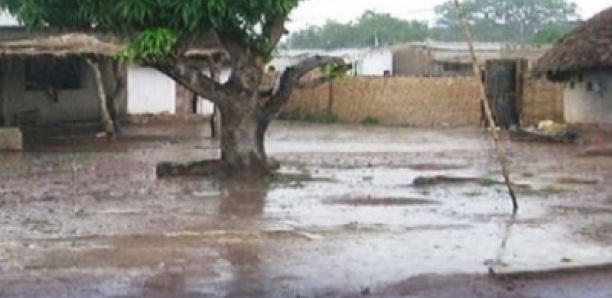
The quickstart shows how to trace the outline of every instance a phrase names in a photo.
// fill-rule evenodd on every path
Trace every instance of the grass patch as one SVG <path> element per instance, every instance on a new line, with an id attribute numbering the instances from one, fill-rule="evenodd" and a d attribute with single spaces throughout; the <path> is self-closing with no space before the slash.
<path id="1" fill-rule="evenodd" d="M 380 124 L 380 120 L 378 118 L 370 116 L 368 116 L 362 120 L 361 123 L 364 125 L 371 126 L 375 125 L 379 125 Z"/>
<path id="2" fill-rule="evenodd" d="M 332 113 L 318 113 L 298 111 L 292 111 L 290 112 L 284 112 L 279 116 L 278 120 L 297 121 L 318 123 L 339 123 L 341 122 L 338 116 Z"/>

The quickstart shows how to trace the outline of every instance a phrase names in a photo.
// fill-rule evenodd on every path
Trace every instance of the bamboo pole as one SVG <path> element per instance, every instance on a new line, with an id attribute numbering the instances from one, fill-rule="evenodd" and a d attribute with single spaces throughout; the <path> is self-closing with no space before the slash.
<path id="1" fill-rule="evenodd" d="M 490 105 L 487 99 L 487 94 L 485 86 L 481 79 L 482 77 L 482 73 L 478 63 L 473 43 L 473 38 L 470 29 L 460 5 L 459 0 L 454 0 L 455 8 L 456 13 L 462 25 L 464 35 L 469 47 L 473 66 L 474 73 L 480 82 L 480 86 L 481 100 L 485 111 L 486 119 L 489 125 L 493 142 L 496 152 L 497 158 L 500 164 L 503 177 L 512 201 L 513 213 L 516 214 L 518 210 L 519 206 L 511 179 L 506 157 L 501 147 L 499 135 L 497 131 L 497 126 L 493 117 Z"/>
<path id="2" fill-rule="evenodd" d="M 101 111 L 101 117 L 103 126 L 106 133 L 109 138 L 114 138 L 115 134 L 114 124 L 107 107 L 106 94 L 102 80 L 102 75 L 100 69 L 99 64 L 93 60 L 87 57 L 86 62 L 90 67 L 93 73 L 96 84 L 99 100 Z"/>

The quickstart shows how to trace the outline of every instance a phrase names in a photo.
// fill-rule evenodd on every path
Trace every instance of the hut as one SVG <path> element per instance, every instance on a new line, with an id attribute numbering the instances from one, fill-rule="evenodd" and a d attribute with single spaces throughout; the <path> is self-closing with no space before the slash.
<path id="1" fill-rule="evenodd" d="M 47 124 L 67 122 L 102 122 L 109 124 L 121 112 L 126 110 L 126 70 L 120 66 L 114 58 L 121 49 L 121 45 L 113 40 L 85 34 L 57 34 L 39 35 L 27 33 L 13 35 L 0 41 L 0 124 L 6 126 L 30 124 Z"/>
<path id="2" fill-rule="evenodd" d="M 537 63 L 534 69 L 535 74 L 539 76 L 545 76 L 550 80 L 557 82 L 565 83 L 564 100 L 564 110 L 566 121 L 571 124 L 584 124 L 588 125 L 595 124 L 612 124 L 612 6 L 596 15 L 582 24 L 559 41 Z"/>
<path id="3" fill-rule="evenodd" d="M 88 33 L 56 33 L 49 31 L 28 31 L 23 28 L 13 27 L 2 27 L 0 31 L 0 126 L 21 126 L 72 123 L 101 123 L 109 134 L 114 132 L 111 128 L 117 120 L 135 115 L 151 114 L 180 115 L 202 112 L 212 113 L 212 105 L 205 100 L 194 95 L 163 74 L 153 69 L 139 66 L 122 64 L 115 58 L 126 45 L 122 41 L 108 36 Z M 209 58 L 223 62 L 222 80 L 227 80 L 229 73 L 225 51 L 209 41 L 196 45 L 184 53 L 205 72 L 210 71 L 207 66 Z"/>

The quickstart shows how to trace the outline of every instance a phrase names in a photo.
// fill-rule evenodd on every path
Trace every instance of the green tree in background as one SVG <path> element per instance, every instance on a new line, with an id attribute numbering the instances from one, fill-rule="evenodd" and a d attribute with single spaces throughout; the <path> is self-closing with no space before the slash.
<path id="1" fill-rule="evenodd" d="M 539 44 L 552 44 L 558 41 L 572 30 L 574 24 L 569 24 L 561 25 L 553 24 L 555 25 L 550 25 L 542 28 L 537 32 L 533 40 L 534 43 Z"/>
<path id="2" fill-rule="evenodd" d="M 462 2 L 462 7 L 471 26 L 475 39 L 482 41 L 521 42 L 548 42 L 556 40 L 564 33 L 572 29 L 579 17 L 576 4 L 565 0 L 466 0 Z M 331 21 L 320 27 L 310 27 L 292 34 L 288 40 L 288 48 L 327 48 L 366 47 L 375 45 L 376 39 L 381 45 L 414 41 L 422 41 L 428 38 L 446 41 L 458 41 L 463 40 L 463 34 L 459 25 L 453 2 L 449 1 L 435 8 L 437 19 L 436 25 L 430 28 L 426 22 L 402 20 L 386 14 L 369 11 L 353 22 L 345 24 Z"/>
<path id="3" fill-rule="evenodd" d="M 466 17 L 472 28 L 475 37 L 480 40 L 530 42 L 534 40 L 537 34 L 554 26 L 561 28 L 570 28 L 579 17 L 576 4 L 565 0 L 467 0 L 462 2 L 462 7 Z M 436 8 L 438 32 L 441 38 L 446 40 L 461 39 L 461 28 L 458 22 L 453 2 L 448 1 Z"/>
<path id="4" fill-rule="evenodd" d="M 222 156 L 222 168 L 232 172 L 268 173 L 272 164 L 267 159 L 264 144 L 264 135 L 270 123 L 290 97 L 300 78 L 308 72 L 328 63 L 342 64 L 340 59 L 321 57 L 312 57 L 285 71 L 276 88 L 263 90 L 261 85 L 265 66 L 285 31 L 284 25 L 290 12 L 298 6 L 299 0 L 141 0 L 0 0 L 0 7 L 10 13 L 23 23 L 31 27 L 48 27 L 69 30 L 92 30 L 125 38 L 129 45 L 123 56 L 146 65 L 154 67 L 195 93 L 214 102 L 220 109 L 222 120 L 221 144 Z M 208 43 L 213 43 L 227 52 L 232 73 L 229 82 L 222 84 L 202 74 L 206 66 L 187 57 L 186 50 Z"/>
<path id="5" fill-rule="evenodd" d="M 416 41 L 423 40 L 429 36 L 429 29 L 427 23 L 416 21 L 408 21 L 395 18 L 389 14 L 378 13 L 371 11 L 366 11 L 359 19 L 352 23 L 344 24 L 333 21 L 328 21 L 323 27 L 310 27 L 297 32 L 290 36 L 288 43 L 289 47 L 296 48 L 322 48 L 326 49 L 356 47 L 366 47 L 373 46 L 377 44 L 388 44 L 400 42 Z"/>

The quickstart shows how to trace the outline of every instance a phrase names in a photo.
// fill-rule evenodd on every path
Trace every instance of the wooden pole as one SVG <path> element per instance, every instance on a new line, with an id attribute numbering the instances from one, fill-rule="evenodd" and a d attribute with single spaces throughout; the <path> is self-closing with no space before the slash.
<path id="1" fill-rule="evenodd" d="M 500 144 L 499 134 L 497 132 L 497 126 L 493 117 L 487 97 L 486 87 L 482 81 L 482 74 L 475 51 L 473 43 L 473 38 L 470 29 L 460 5 L 459 0 L 454 0 L 456 13 L 462 25 L 464 34 L 469 47 L 473 65 L 474 74 L 480 83 L 481 100 L 484 108 L 487 122 L 488 122 L 491 135 L 496 152 L 497 157 L 500 164 L 503 177 L 512 201 L 513 213 L 516 214 L 519 207 L 514 188 L 510 176 L 510 172 L 508 168 L 508 163 Z"/>
<path id="2" fill-rule="evenodd" d="M 113 138 L 115 135 L 115 129 L 113 121 L 108 110 L 107 103 L 106 93 L 104 89 L 104 85 L 102 80 L 102 76 L 99 65 L 97 62 L 90 58 L 86 58 L 86 62 L 90 67 L 93 73 L 96 84 L 99 100 L 101 111 L 101 117 L 103 126 L 106 133 L 109 138 Z"/>

